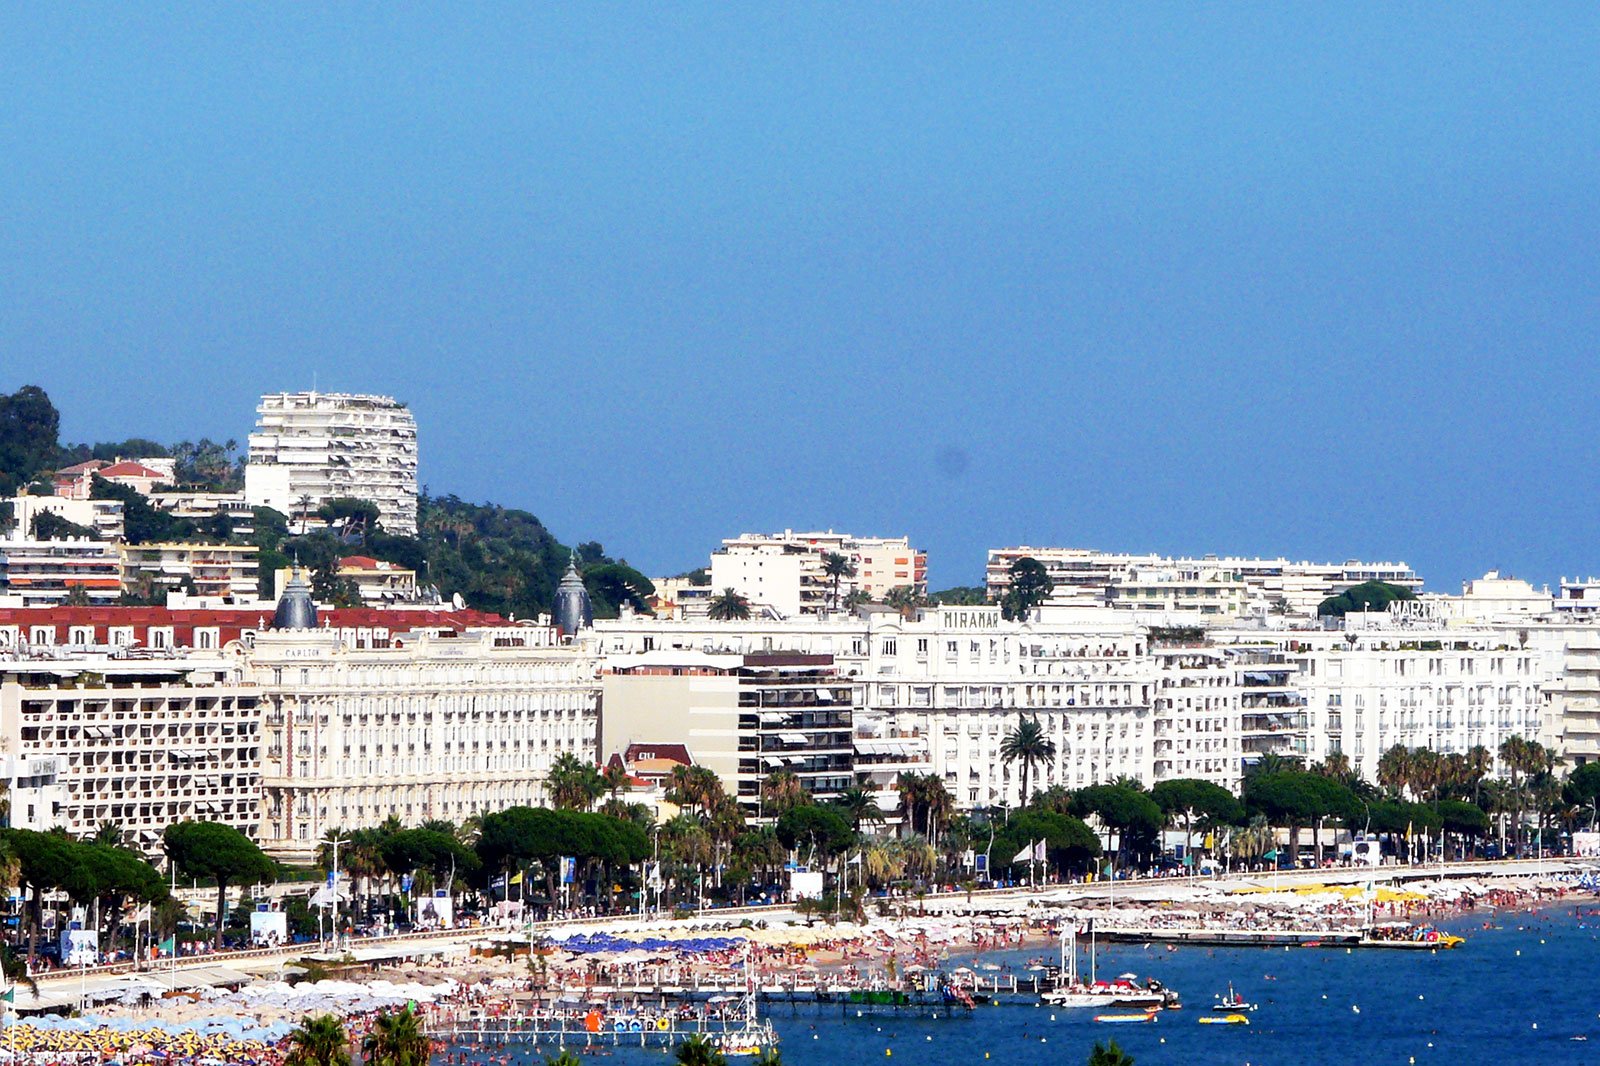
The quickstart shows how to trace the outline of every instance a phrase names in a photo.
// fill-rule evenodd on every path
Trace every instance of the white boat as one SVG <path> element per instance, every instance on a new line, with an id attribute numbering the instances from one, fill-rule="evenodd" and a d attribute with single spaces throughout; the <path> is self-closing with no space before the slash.
<path id="1" fill-rule="evenodd" d="M 1214 1012 L 1231 1013 L 1252 1012 L 1258 1009 L 1256 1005 L 1248 1002 L 1236 993 L 1230 981 L 1226 997 L 1219 999 L 1211 1008 Z"/>
<path id="2" fill-rule="evenodd" d="M 1041 993 L 1041 1003 L 1063 1009 L 1126 1007 L 1153 1009 L 1173 1008 L 1180 1005 L 1177 995 L 1153 978 L 1140 983 L 1135 974 L 1124 974 L 1111 981 L 1097 980 L 1097 953 L 1092 920 L 1089 927 L 1090 939 L 1090 973 L 1087 981 L 1081 979 L 1077 967 L 1077 929 L 1069 923 L 1062 937 L 1060 978 L 1055 986 Z"/>

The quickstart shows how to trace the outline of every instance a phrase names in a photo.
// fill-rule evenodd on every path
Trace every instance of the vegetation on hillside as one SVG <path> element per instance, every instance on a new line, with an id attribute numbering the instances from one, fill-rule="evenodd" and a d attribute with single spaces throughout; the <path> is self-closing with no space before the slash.
<path id="1" fill-rule="evenodd" d="M 255 508 L 252 535 L 237 532 L 224 514 L 200 523 L 178 518 L 156 508 L 135 489 L 93 478 L 92 498 L 122 501 L 127 542 L 136 544 L 169 541 L 253 543 L 260 549 L 260 592 L 269 598 L 277 594 L 275 574 L 295 561 L 311 570 L 314 593 L 328 602 L 348 606 L 360 602 L 355 586 L 337 576 L 338 559 L 358 553 L 416 571 L 420 585 L 436 587 L 446 604 L 457 594 L 469 607 L 519 618 L 533 617 L 552 608 L 555 590 L 575 549 L 598 618 L 615 617 L 625 603 L 645 613 L 655 588 L 645 576 L 592 541 L 569 550 L 532 513 L 495 504 L 467 502 L 454 495 L 433 496 L 424 490 L 418 500 L 418 534 L 411 538 L 383 530 L 373 503 L 340 499 L 289 516 L 268 508 Z M 23 486 L 38 494 L 49 494 L 54 470 L 91 459 L 174 458 L 176 489 L 182 491 L 238 491 L 243 485 L 244 458 L 237 441 L 190 440 L 166 446 L 145 438 L 63 445 L 59 440 L 59 414 L 42 388 L 27 385 L 10 395 L 0 394 L 0 495 L 10 495 Z M 55 519 L 44 522 L 48 532 L 81 535 Z M 312 514 L 330 526 L 306 533 Z M 126 602 L 146 601 L 136 589 Z"/>

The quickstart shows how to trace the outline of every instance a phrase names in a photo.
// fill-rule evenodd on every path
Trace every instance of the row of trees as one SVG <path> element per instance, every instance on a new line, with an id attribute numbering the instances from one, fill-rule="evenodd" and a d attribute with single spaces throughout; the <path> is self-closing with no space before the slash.
<path id="1" fill-rule="evenodd" d="M 37 958 L 47 896 L 58 895 L 86 911 L 104 946 L 115 943 L 122 929 L 142 921 L 161 936 L 173 935 L 184 918 L 184 908 L 171 897 L 169 881 L 140 852 L 126 845 L 117 826 L 108 823 L 87 839 L 76 839 L 62 830 L 40 832 L 16 828 L 0 829 L 0 872 L 7 883 L 24 889 L 25 900 L 23 930 L 29 959 Z M 218 886 L 219 900 L 215 933 L 219 945 L 226 914 L 226 891 L 233 885 L 271 881 L 277 868 L 249 839 L 231 827 L 209 822 L 184 822 L 169 826 L 164 835 L 164 849 L 175 875 L 186 881 L 208 881 Z"/>

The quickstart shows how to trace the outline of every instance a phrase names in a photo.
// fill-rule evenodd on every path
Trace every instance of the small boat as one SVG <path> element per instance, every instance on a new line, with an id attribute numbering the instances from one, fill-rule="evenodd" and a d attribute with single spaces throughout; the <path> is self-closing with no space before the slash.
<path id="1" fill-rule="evenodd" d="M 1116 1014 L 1107 1014 L 1095 1015 L 1093 1020 L 1098 1023 L 1155 1023 L 1158 1013 L 1156 1009 L 1150 1009 L 1140 1013 Z"/>
<path id="2" fill-rule="evenodd" d="M 1198 1020 L 1200 1024 L 1250 1025 L 1250 1021 L 1247 1015 L 1240 1013 L 1231 1013 L 1218 1015 L 1202 1015 Z"/>
<path id="3" fill-rule="evenodd" d="M 1248 1002 L 1236 993 L 1230 981 L 1226 997 L 1221 998 L 1211 1007 L 1213 1011 L 1228 1013 L 1253 1012 L 1257 1009 L 1256 1005 Z"/>

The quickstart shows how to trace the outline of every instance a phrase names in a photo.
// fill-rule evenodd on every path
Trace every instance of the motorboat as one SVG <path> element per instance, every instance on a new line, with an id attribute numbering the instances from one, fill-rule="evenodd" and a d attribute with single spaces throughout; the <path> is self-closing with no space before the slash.
<path id="1" fill-rule="evenodd" d="M 1230 981 L 1226 997 L 1220 998 L 1211 1008 L 1213 1012 L 1233 1013 L 1252 1012 L 1258 1009 L 1256 1005 L 1248 1002 L 1241 996 L 1236 993 Z"/>
<path id="2" fill-rule="evenodd" d="M 1102 981 L 1097 978 L 1097 955 L 1092 919 L 1089 926 L 1089 976 L 1085 981 L 1078 971 L 1077 929 L 1069 923 L 1063 933 L 1061 947 L 1061 964 L 1055 984 L 1041 993 L 1040 1000 L 1045 1005 L 1061 1009 L 1128 1007 L 1144 1009 L 1172 1009 L 1180 1006 L 1178 995 L 1153 978 L 1140 981 L 1135 974 L 1125 973 L 1112 980 Z"/>

